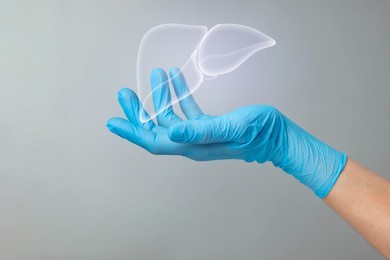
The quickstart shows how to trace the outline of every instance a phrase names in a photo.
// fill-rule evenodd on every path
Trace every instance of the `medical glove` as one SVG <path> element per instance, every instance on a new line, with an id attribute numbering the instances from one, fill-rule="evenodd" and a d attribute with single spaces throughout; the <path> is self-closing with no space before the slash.
<path id="1" fill-rule="evenodd" d="M 196 103 L 192 95 L 188 94 L 188 88 L 181 72 L 176 68 L 171 68 L 170 75 L 172 86 L 178 96 L 187 94 L 186 98 L 180 101 L 180 107 L 188 120 L 184 121 L 174 112 L 170 103 L 170 92 L 166 73 L 161 69 L 156 69 L 152 72 L 151 81 L 155 110 L 159 111 L 161 107 L 168 107 L 157 116 L 157 125 L 151 120 L 143 124 L 139 119 L 139 112 L 147 115 L 136 95 L 131 89 L 123 89 L 119 92 L 118 99 L 128 119 L 113 118 L 108 121 L 107 126 L 114 133 L 140 146 L 154 154 L 181 155 L 199 161 L 203 161 L 227 159 L 239 159 L 249 162 L 263 163 L 269 161 L 297 179 L 312 190 L 320 198 L 324 198 L 334 185 L 346 162 L 346 155 L 336 150 L 314 137 L 290 120 L 274 107 L 261 105 L 242 107 L 230 113 L 220 116 L 205 115 Z"/>

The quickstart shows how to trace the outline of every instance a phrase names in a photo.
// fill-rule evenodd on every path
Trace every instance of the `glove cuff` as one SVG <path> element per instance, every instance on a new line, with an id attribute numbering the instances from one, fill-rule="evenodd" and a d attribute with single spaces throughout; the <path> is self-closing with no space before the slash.
<path id="1" fill-rule="evenodd" d="M 345 166 L 347 159 L 347 157 L 345 153 L 339 152 L 338 164 L 336 166 L 333 171 L 329 176 L 319 188 L 315 190 L 315 194 L 320 198 L 322 199 L 326 197 L 331 190 L 332 189 Z"/>

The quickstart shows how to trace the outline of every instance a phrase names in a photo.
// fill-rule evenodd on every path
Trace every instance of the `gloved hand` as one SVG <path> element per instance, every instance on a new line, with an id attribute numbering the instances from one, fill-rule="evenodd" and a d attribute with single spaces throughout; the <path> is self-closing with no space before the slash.
<path id="1" fill-rule="evenodd" d="M 118 94 L 119 101 L 128 119 L 113 118 L 108 121 L 107 126 L 112 132 L 140 146 L 154 154 L 181 155 L 195 160 L 202 161 L 225 159 L 239 159 L 251 162 L 263 163 L 269 161 L 297 179 L 314 191 L 318 197 L 324 198 L 332 188 L 344 166 L 346 162 L 346 154 L 337 151 L 314 137 L 298 126 L 273 107 L 269 106 L 253 106 L 243 107 L 225 115 L 219 116 L 211 116 L 203 114 L 191 95 L 180 101 L 180 107 L 188 119 L 184 121 L 174 113 L 171 106 L 157 116 L 158 126 L 151 120 L 146 123 L 141 123 L 139 119 L 139 112 L 146 114 L 136 94 L 129 89 L 122 89 Z M 168 83 L 159 88 L 156 87 L 166 81 L 168 77 L 162 69 L 155 69 L 151 76 L 151 83 L 153 90 L 153 99 L 156 112 L 161 110 L 159 108 L 170 104 L 170 93 Z M 183 96 L 188 90 L 184 77 L 177 68 L 171 68 L 170 73 L 172 84 L 177 96 Z"/>

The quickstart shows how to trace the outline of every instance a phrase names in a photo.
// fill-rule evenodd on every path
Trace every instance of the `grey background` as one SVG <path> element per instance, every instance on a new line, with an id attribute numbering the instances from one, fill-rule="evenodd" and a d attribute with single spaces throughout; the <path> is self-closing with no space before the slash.
<path id="1" fill-rule="evenodd" d="M 212 26 L 218 23 L 239 23 L 257 28 L 275 39 L 278 45 L 255 55 L 234 72 L 206 83 L 194 95 L 206 113 L 221 114 L 243 105 L 256 104 L 269 104 L 277 107 L 289 117 L 314 135 L 384 176 L 390 177 L 389 159 L 390 153 L 389 28 L 390 2 L 386 0 L 350 1 L 213 1 L 10 1 L 0 0 L 0 259 L 383 259 L 358 234 L 307 189 L 294 179 L 268 164 L 263 165 L 232 161 L 197 163 L 181 157 L 155 156 L 109 133 L 105 126 L 108 117 L 123 115 L 116 100 L 116 91 L 123 87 L 136 88 L 136 61 L 138 44 L 143 34 L 157 24 L 171 22 Z"/>

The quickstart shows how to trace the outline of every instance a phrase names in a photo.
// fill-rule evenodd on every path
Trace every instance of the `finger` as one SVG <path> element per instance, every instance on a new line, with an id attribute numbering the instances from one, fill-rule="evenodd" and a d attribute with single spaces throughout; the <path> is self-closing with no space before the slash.
<path id="1" fill-rule="evenodd" d="M 209 144 L 205 145 L 193 144 L 183 144 L 172 142 L 168 137 L 167 133 L 162 132 L 155 134 L 122 118 L 111 118 L 107 123 L 108 129 L 115 134 L 129 141 L 154 154 L 165 155 L 181 155 L 197 161 L 205 161 L 221 159 L 227 159 L 236 158 L 236 156 L 229 147 L 227 143 Z"/>
<path id="2" fill-rule="evenodd" d="M 183 75 L 177 67 L 172 67 L 169 72 L 173 87 L 175 91 L 177 98 L 178 96 L 180 106 L 183 112 L 188 119 L 193 119 L 198 118 L 203 115 L 203 113 L 190 93 L 185 79 Z"/>
<path id="3" fill-rule="evenodd" d="M 152 145 L 155 135 L 155 134 L 138 125 L 134 125 L 133 123 L 122 118 L 115 117 L 110 119 L 107 123 L 108 129 L 115 134 L 131 142 L 147 150 L 149 150 Z"/>
<path id="4" fill-rule="evenodd" d="M 162 126 L 168 127 L 173 124 L 182 121 L 173 111 L 171 104 L 171 96 L 169 88 L 169 84 L 166 73 L 162 69 L 158 68 L 152 71 L 151 76 L 151 82 L 152 92 L 153 98 L 154 108 L 156 112 L 158 124 Z"/>
<path id="5" fill-rule="evenodd" d="M 190 120 L 181 122 L 171 126 L 169 129 L 169 137 L 172 141 L 180 143 L 207 144 L 214 143 L 232 142 L 239 139 L 240 135 L 242 134 L 239 128 L 239 124 L 236 124 L 230 120 L 229 115 L 214 117 L 208 119 L 200 120 Z"/>
<path id="6" fill-rule="evenodd" d="M 126 116 L 132 124 L 146 128 L 148 130 L 153 131 L 155 127 L 155 125 L 153 121 L 152 120 L 148 120 L 144 123 L 140 121 L 140 116 L 143 116 L 145 118 L 149 118 L 149 117 L 143 107 L 138 97 L 135 92 L 127 88 L 122 88 L 118 93 L 118 100 Z"/>
<path id="7" fill-rule="evenodd" d="M 110 119 L 107 123 L 108 129 L 115 134 L 133 143 L 154 154 L 165 155 L 183 155 L 190 145 L 185 144 L 181 144 L 173 142 L 168 138 L 167 128 L 163 128 L 155 127 L 158 129 L 157 133 L 151 132 L 140 126 L 135 125 L 128 121 L 122 118 L 115 117 Z"/>

